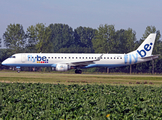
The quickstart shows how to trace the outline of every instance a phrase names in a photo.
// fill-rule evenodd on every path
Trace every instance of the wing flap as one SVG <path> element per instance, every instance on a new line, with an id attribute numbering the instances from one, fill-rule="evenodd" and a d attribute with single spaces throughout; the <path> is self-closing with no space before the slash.
<path id="1" fill-rule="evenodd" d="M 93 61 L 79 61 L 77 62 L 71 62 L 70 64 L 73 66 L 88 66 L 86 65 L 91 64 L 95 62 Z"/>

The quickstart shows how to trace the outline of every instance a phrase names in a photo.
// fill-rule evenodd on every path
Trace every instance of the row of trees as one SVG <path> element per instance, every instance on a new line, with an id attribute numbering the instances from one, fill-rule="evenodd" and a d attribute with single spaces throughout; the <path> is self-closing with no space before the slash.
<path id="1" fill-rule="evenodd" d="M 115 25 L 101 25 L 96 29 L 81 26 L 73 30 L 72 28 L 67 25 L 63 24 L 50 24 L 49 26 L 45 26 L 45 24 L 39 23 L 38 24 L 29 26 L 25 32 L 22 25 L 18 24 L 10 24 L 3 35 L 3 39 L 7 49 L 3 50 L 0 50 L 0 60 L 1 62 L 6 58 L 15 53 L 19 53 L 23 52 L 27 53 L 31 52 L 54 53 L 127 53 L 136 49 L 150 33 L 157 33 L 156 41 L 154 47 L 153 54 L 162 54 L 162 41 L 160 40 L 161 36 L 160 31 L 153 26 L 147 26 L 142 38 L 139 40 L 136 39 L 136 32 L 129 28 L 126 31 L 125 29 L 115 30 Z M 134 72 L 152 72 L 152 62 L 147 62 L 139 64 L 132 66 Z M 154 61 L 155 72 L 162 72 L 162 67 L 161 69 L 162 61 L 161 56 L 159 59 Z M 121 68 L 115 68 L 110 71 L 129 72 L 129 67 L 123 67 Z M 105 68 L 93 68 L 92 71 L 105 71 Z"/>
<path id="2" fill-rule="evenodd" d="M 36 24 L 34 27 L 33 25 L 27 28 L 26 34 L 24 31 L 22 25 L 18 24 L 10 24 L 7 29 L 3 36 L 4 42 L 5 40 L 6 47 L 13 50 L 13 53 L 24 52 L 41 52 L 45 53 L 46 52 L 51 53 L 70 52 L 74 53 L 75 52 L 80 53 L 91 52 L 95 52 L 93 51 L 92 42 L 91 43 L 93 37 L 94 38 L 95 33 L 95 29 L 83 27 L 79 27 L 73 31 L 73 29 L 67 25 L 63 24 L 51 24 L 47 27 L 45 27 L 45 25 L 41 23 L 42 24 Z"/>

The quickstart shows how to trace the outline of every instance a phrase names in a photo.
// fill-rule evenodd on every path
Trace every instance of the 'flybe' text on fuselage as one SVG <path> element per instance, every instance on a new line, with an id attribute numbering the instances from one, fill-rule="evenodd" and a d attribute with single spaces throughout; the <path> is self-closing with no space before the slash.
<path id="1" fill-rule="evenodd" d="M 38 56 L 33 57 L 35 56 L 29 55 L 28 56 L 28 61 L 30 61 L 40 63 L 48 63 L 48 60 L 46 56 L 41 56 L 43 57 L 36 55 Z"/>

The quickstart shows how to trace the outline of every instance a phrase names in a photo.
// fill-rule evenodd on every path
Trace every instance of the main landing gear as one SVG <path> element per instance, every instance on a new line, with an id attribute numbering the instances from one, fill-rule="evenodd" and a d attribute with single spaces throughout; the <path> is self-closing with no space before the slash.
<path id="1" fill-rule="evenodd" d="M 75 72 L 77 74 L 81 74 L 82 72 L 82 70 L 80 70 L 76 69 Z"/>

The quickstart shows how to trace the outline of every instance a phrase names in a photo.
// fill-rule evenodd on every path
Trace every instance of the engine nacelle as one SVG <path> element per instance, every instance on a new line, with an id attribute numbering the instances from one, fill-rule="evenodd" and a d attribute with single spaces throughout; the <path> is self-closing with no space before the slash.
<path id="1" fill-rule="evenodd" d="M 70 69 L 70 66 L 66 64 L 57 64 L 56 67 L 56 71 L 66 71 Z"/>

